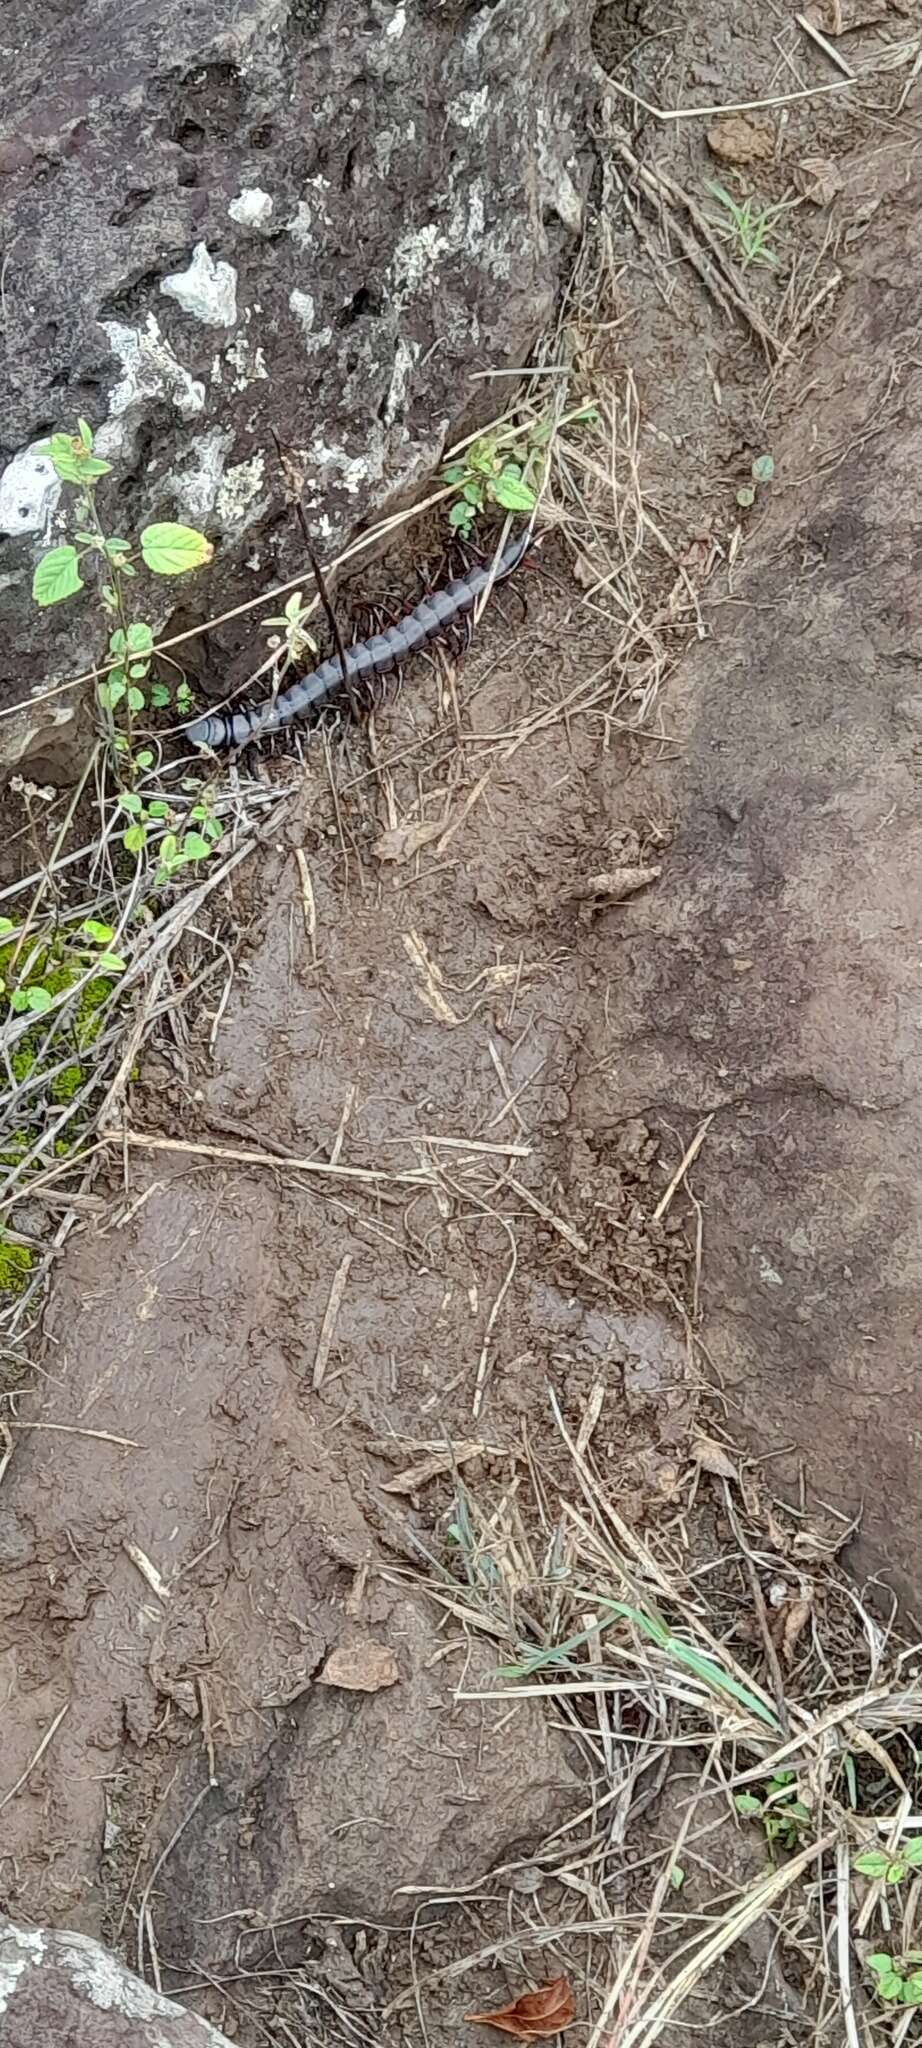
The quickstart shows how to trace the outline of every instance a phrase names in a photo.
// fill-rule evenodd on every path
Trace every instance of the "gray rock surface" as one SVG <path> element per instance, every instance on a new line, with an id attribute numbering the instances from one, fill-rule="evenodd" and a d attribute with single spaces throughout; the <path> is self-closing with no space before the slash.
<path id="1" fill-rule="evenodd" d="M 215 565 L 192 599 L 201 617 L 254 594 L 297 563 L 299 542 L 285 499 L 270 429 L 275 429 L 303 474 L 306 511 L 323 551 L 432 471 L 452 424 L 496 408 L 490 383 L 470 384 L 471 370 L 519 363 L 550 312 L 563 258 L 580 229 L 593 72 L 588 50 L 589 0 L 365 0 L 165 0 L 155 9 L 126 9 L 119 0 L 23 0 L 0 21 L 0 241 L 7 368 L 0 436 L 0 707 L 81 666 L 98 647 L 91 600 L 37 616 L 28 594 L 34 557 L 57 531 L 57 490 L 35 458 L 34 444 L 50 429 L 87 416 L 119 474 L 118 531 L 150 516 L 188 518 L 218 542 Z M 14 759 L 73 704 L 58 697 L 51 711 L 0 724 L 0 761 Z"/>
<path id="2" fill-rule="evenodd" d="M 52 2042 L 67 2048 L 230 2048 L 225 2035 L 179 2006 L 155 1993 L 98 1943 L 76 1933 L 21 1929 L 0 1919 L 0 2048 L 51 2048 Z"/>

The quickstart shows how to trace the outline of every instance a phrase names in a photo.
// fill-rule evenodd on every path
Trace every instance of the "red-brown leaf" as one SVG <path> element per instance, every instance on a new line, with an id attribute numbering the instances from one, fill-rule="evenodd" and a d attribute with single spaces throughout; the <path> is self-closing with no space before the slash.
<path id="1" fill-rule="evenodd" d="M 575 2003 L 568 1979 L 561 1975 L 533 1992 L 525 1993 L 504 2008 L 488 2013 L 469 2013 L 464 2016 L 470 2022 L 490 2026 L 523 2041 L 550 2039 L 572 2022 L 575 2016 Z"/>

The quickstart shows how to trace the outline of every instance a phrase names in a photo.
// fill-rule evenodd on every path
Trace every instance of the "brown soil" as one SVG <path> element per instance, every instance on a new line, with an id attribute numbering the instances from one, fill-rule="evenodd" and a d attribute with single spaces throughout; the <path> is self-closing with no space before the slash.
<path id="1" fill-rule="evenodd" d="M 222 1982 L 201 2008 L 240 2040 L 474 2040 L 461 2015 L 516 1991 L 494 1967 L 467 1977 L 419 2021 L 411 1998 L 384 2025 L 375 2017 L 413 1978 L 483 1944 L 466 1904 L 437 1919 L 408 1964 L 405 1930 L 422 1899 L 475 1895 L 494 1865 L 521 1863 L 588 1798 L 572 1743 L 542 1707 L 455 1699 L 487 1688 L 496 1661 L 489 1643 L 437 1618 L 418 1576 L 450 1548 L 458 1498 L 450 1470 L 389 1485 L 440 1445 L 455 1445 L 471 1488 L 512 1486 L 522 1451 L 553 1479 L 560 1453 L 550 1393 L 575 1431 L 597 1382 L 606 1390 L 594 1448 L 625 1521 L 666 1525 L 675 1510 L 699 1393 L 685 1332 L 697 1306 L 696 1212 L 684 1197 L 653 1216 L 701 1112 L 638 1092 L 608 1054 L 610 1017 L 632 1006 L 636 914 L 580 898 L 585 877 L 622 865 L 669 867 L 681 690 L 663 695 L 645 738 L 623 732 L 604 699 L 585 717 L 556 717 L 504 756 L 497 743 L 605 665 L 611 629 L 582 602 L 558 542 L 528 584 L 528 619 L 496 605 L 463 665 L 415 670 L 371 730 L 307 753 L 278 842 L 238 877 L 222 911 L 229 973 L 210 1004 L 149 1054 L 131 1103 L 131 1128 L 179 1149 L 132 1148 L 111 1208 L 69 1245 L 54 1290 L 41 1388 L 3 1489 L 5 1784 L 16 1783 L 65 1706 L 51 1742 L 4 1813 L 2 1904 L 15 1919 L 73 1926 L 158 1957 L 167 1992 Z M 727 318 L 635 195 L 640 240 L 616 202 L 627 159 L 608 151 L 606 197 L 622 324 L 609 347 L 639 381 L 646 501 L 694 584 L 721 568 L 702 613 L 715 635 L 735 592 L 725 567 L 739 547 L 736 489 L 798 411 L 818 291 L 824 316 L 893 169 L 878 147 L 877 117 L 831 97 L 785 110 L 784 161 L 757 165 L 764 198 L 783 197 L 793 162 L 861 148 L 848 175 L 870 210 L 800 208 L 777 238 L 796 258 L 793 289 L 752 271 L 753 304 L 789 338 L 793 361 L 771 380 L 753 335 Z M 691 10 L 677 35 L 672 10 L 619 6 L 598 15 L 598 57 L 645 98 L 728 102 L 797 89 L 764 9 Z M 233 1970 L 257 1929 L 261 1969 L 306 1963 L 315 1990 L 284 2031 L 238 2002 Z M 699 123 L 630 126 L 630 149 L 696 193 L 716 170 Z M 780 1967 L 770 1981 L 774 2041 L 803 2021 Z M 829 82 L 829 65 L 793 31 L 782 39 L 805 84 Z M 739 1962 L 739 2003 L 756 1993 L 766 1961 L 753 1951 Z M 360 1690 L 324 1682 L 332 1652 L 348 1653 Z M 379 568 L 381 588 L 407 588 L 409 551 Z M 753 2016 L 739 2020 L 733 2048 L 766 2038 Z M 340 1177 L 303 1172 L 278 1157 L 333 1162 Z M 437 823 L 449 829 L 409 847 L 400 832 Z M 721 1542 L 706 1511 L 695 1540 Z"/>

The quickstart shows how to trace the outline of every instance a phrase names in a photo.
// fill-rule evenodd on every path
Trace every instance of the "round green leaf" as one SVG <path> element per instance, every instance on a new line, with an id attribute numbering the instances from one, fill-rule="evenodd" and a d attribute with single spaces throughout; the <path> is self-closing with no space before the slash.
<path id="1" fill-rule="evenodd" d="M 133 653 L 146 653 L 153 646 L 153 633 L 149 624 L 142 622 L 137 622 L 130 625 L 127 632 L 127 646 Z"/>
<path id="2" fill-rule="evenodd" d="M 0 936 L 5 936 L 15 929 L 14 921 L 4 916 L 0 918 Z"/>
<path id="3" fill-rule="evenodd" d="M 123 836 L 123 844 L 128 853 L 139 853 L 143 851 L 146 841 L 145 829 L 142 823 L 135 823 L 128 827 Z"/>
<path id="4" fill-rule="evenodd" d="M 202 860 L 209 856 L 211 849 L 209 843 L 201 834 L 194 832 L 187 832 L 184 837 L 182 851 L 185 858 L 193 860 Z"/>
<path id="5" fill-rule="evenodd" d="M 114 931 L 112 927 L 95 919 L 85 919 L 81 927 L 82 932 L 95 943 L 105 946 L 114 938 Z"/>
<path id="6" fill-rule="evenodd" d="M 33 599 L 39 606 L 47 607 L 63 600 L 85 586 L 80 575 L 77 553 L 73 545 L 62 545 L 46 553 L 37 564 L 34 572 L 32 590 Z"/>
<path id="7" fill-rule="evenodd" d="M 141 548 L 145 564 L 155 574 L 169 576 L 184 574 L 210 561 L 214 552 L 212 544 L 198 531 L 190 527 L 172 522 L 163 522 L 146 527 L 141 534 Z"/>
<path id="8" fill-rule="evenodd" d="M 50 991 L 41 985 L 35 985 L 21 992 L 25 997 L 25 1007 L 31 1012 L 38 1015 L 44 1014 L 52 1007 L 53 997 Z"/>
<path id="9" fill-rule="evenodd" d="M 755 498 L 755 488 L 751 485 L 741 486 L 737 491 L 736 500 L 738 505 L 744 508 L 749 508 L 754 504 Z"/>
<path id="10" fill-rule="evenodd" d="M 774 459 L 771 454 L 765 454 L 756 458 L 752 464 L 752 476 L 756 483 L 763 484 L 770 482 L 773 478 L 775 470 Z"/>

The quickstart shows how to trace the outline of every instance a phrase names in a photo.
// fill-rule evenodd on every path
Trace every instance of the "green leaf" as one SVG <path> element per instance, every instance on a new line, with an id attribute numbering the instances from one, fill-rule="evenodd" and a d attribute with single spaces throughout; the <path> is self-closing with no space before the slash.
<path id="1" fill-rule="evenodd" d="M 169 832 L 163 836 L 160 849 L 160 856 L 163 864 L 170 864 L 175 860 L 178 850 L 178 843 L 175 833 Z"/>
<path id="2" fill-rule="evenodd" d="M 738 1793 L 734 1799 L 735 1807 L 740 1814 L 747 1817 L 761 1815 L 762 1807 L 762 1802 L 752 1794 L 744 1793 Z"/>
<path id="3" fill-rule="evenodd" d="M 128 689 L 128 708 L 130 712 L 135 713 L 144 709 L 146 700 L 143 691 L 133 686 Z"/>
<path id="4" fill-rule="evenodd" d="M 97 691 L 98 700 L 102 708 L 114 711 L 125 695 L 127 686 L 122 678 L 114 681 L 110 679 L 99 684 Z"/>
<path id="5" fill-rule="evenodd" d="M 888 1865 L 886 1872 L 886 1883 L 894 1885 L 901 1883 L 906 1874 L 906 1865 L 901 1861 L 895 1860 Z"/>
<path id="6" fill-rule="evenodd" d="M 123 629 L 117 628 L 111 634 L 109 640 L 109 652 L 115 655 L 122 655 L 126 646 L 126 636 Z"/>
<path id="7" fill-rule="evenodd" d="M 34 572 L 32 588 L 33 599 L 40 607 L 47 607 L 66 599 L 84 586 L 80 573 L 76 551 L 72 545 L 62 545 L 46 553 L 37 564 Z"/>
<path id="8" fill-rule="evenodd" d="M 152 751 L 148 749 L 144 749 L 137 754 L 135 758 L 135 764 L 138 769 L 145 770 L 149 768 L 153 763 L 154 759 L 154 755 Z"/>
<path id="9" fill-rule="evenodd" d="M 129 853 L 141 853 L 146 845 L 146 834 L 144 825 L 138 822 L 129 826 L 123 835 L 122 843 Z"/>
<path id="10" fill-rule="evenodd" d="M 208 858 L 212 849 L 209 843 L 201 834 L 194 832 L 187 832 L 183 840 L 182 851 L 184 859 L 199 860 Z"/>
<path id="11" fill-rule="evenodd" d="M 112 927 L 95 919 L 85 919 L 81 926 L 81 931 L 96 944 L 105 945 L 109 943 L 115 935 Z"/>
<path id="12" fill-rule="evenodd" d="M 122 792 L 120 799 L 121 808 L 131 815 L 137 815 L 142 813 L 144 808 L 141 797 L 136 792 Z"/>
<path id="13" fill-rule="evenodd" d="M 3 915 L 0 919 L 0 936 L 4 936 L 11 932 L 15 929 L 14 921 Z"/>
<path id="14" fill-rule="evenodd" d="M 78 419 L 78 430 L 84 449 L 88 454 L 92 452 L 93 444 L 93 433 L 91 428 L 87 422 L 83 419 Z"/>
<path id="15" fill-rule="evenodd" d="M 108 972 L 117 973 L 125 971 L 126 962 L 121 957 L 113 953 L 107 951 L 100 954 L 96 963 L 100 969 Z"/>
<path id="16" fill-rule="evenodd" d="M 462 496 L 465 501 L 478 509 L 482 508 L 484 500 L 484 483 L 478 479 L 470 479 L 463 485 Z"/>
<path id="17" fill-rule="evenodd" d="M 145 653 L 153 647 L 153 633 L 150 625 L 144 622 L 137 622 L 129 625 L 127 633 L 127 646 L 133 653 Z"/>
<path id="18" fill-rule="evenodd" d="M 872 1850 L 860 1853 L 854 1860 L 854 1868 L 861 1874 L 873 1880 L 882 1880 L 886 1875 L 890 1860 L 886 1852 L 879 1850 Z"/>
<path id="19" fill-rule="evenodd" d="M 181 715 L 185 715 L 192 707 L 193 697 L 189 684 L 184 681 L 177 686 L 176 697 L 176 705 Z"/>
<path id="20" fill-rule="evenodd" d="M 681 1890 L 685 1880 L 685 1872 L 683 1867 L 677 1863 L 672 1865 L 669 1875 L 669 1881 L 672 1888 L 675 1892 Z"/>
<path id="21" fill-rule="evenodd" d="M 922 2004 L 922 1971 L 913 1971 L 907 1979 L 901 1981 L 900 1994 L 902 2003 L 907 2006 L 913 2006 Z"/>
<path id="22" fill-rule="evenodd" d="M 109 584 L 105 584 L 100 587 L 100 598 L 105 609 L 111 612 L 117 610 L 118 599 L 114 588 Z"/>
<path id="23" fill-rule="evenodd" d="M 212 817 L 203 824 L 203 832 L 209 839 L 216 842 L 223 836 L 224 826 L 219 819 Z"/>
<path id="24" fill-rule="evenodd" d="M 148 812 L 151 818 L 161 820 L 169 816 L 169 806 L 165 801 L 158 799 L 154 799 L 148 806 Z"/>
<path id="25" fill-rule="evenodd" d="M 170 702 L 170 690 L 166 685 L 160 682 L 156 682 L 152 685 L 151 694 L 151 704 L 153 708 L 166 708 Z"/>
<path id="26" fill-rule="evenodd" d="M 449 525 L 456 530 L 460 531 L 466 535 L 472 528 L 474 515 L 472 509 L 465 500 L 460 500 L 451 507 L 449 514 Z"/>
<path id="27" fill-rule="evenodd" d="M 512 474 L 507 468 L 492 482 L 492 495 L 495 501 L 506 510 L 515 511 L 531 511 L 536 503 L 534 491 L 517 476 Z"/>
<path id="28" fill-rule="evenodd" d="M 736 495 L 736 501 L 739 506 L 743 508 L 749 508 L 755 503 L 755 488 L 751 485 L 746 485 L 738 488 Z"/>
<path id="29" fill-rule="evenodd" d="M 145 661 L 133 662 L 129 665 L 128 673 L 133 680 L 142 680 L 146 677 L 149 667 L 149 663 Z"/>
<path id="30" fill-rule="evenodd" d="M 765 454 L 758 457 L 753 461 L 751 471 L 754 481 L 758 484 L 764 484 L 769 482 L 773 479 L 775 471 L 774 457 L 770 454 Z"/>
<path id="31" fill-rule="evenodd" d="M 456 485 L 461 483 L 465 480 L 467 472 L 463 464 L 455 463 L 445 468 L 443 472 L 443 481 L 450 485 Z"/>
<path id="32" fill-rule="evenodd" d="M 36 985 L 23 989 L 17 989 L 11 999 L 13 1009 L 17 1011 L 27 1011 L 37 1015 L 43 1014 L 51 1008 L 54 999 L 50 991 L 41 985 Z"/>
<path id="33" fill-rule="evenodd" d="M 914 1868 L 922 1866 L 922 1835 L 911 1838 L 902 1848 L 900 1853 L 907 1866 Z"/>
<path id="34" fill-rule="evenodd" d="M 180 575 L 199 567 L 211 560 L 214 551 L 212 545 L 201 533 L 190 527 L 172 522 L 164 522 L 145 527 L 140 536 L 142 553 L 146 566 L 155 574 L 166 576 Z"/>

